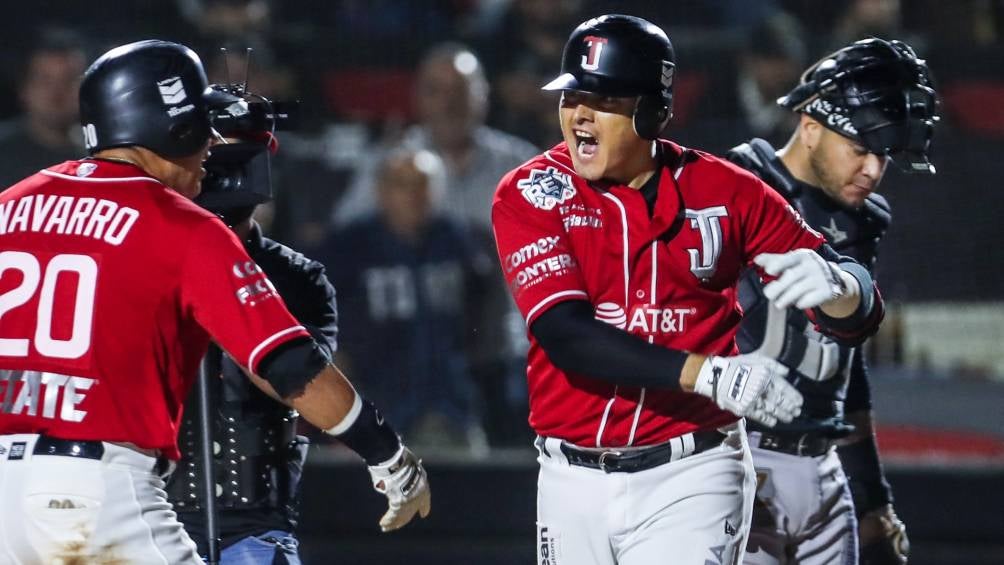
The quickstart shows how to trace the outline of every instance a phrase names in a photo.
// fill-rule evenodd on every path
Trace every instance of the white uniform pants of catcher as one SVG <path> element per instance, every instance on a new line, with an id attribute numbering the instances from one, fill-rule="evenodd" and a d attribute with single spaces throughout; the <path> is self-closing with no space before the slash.
<path id="1" fill-rule="evenodd" d="M 759 434 L 751 431 L 750 439 L 758 483 L 753 523 L 744 563 L 754 565 L 856 565 L 858 561 L 856 538 L 857 527 L 854 508 L 848 482 L 835 449 L 831 447 L 827 453 L 817 456 L 799 456 L 758 448 Z"/>
<path id="2" fill-rule="evenodd" d="M 39 435 L 0 435 L 0 563 L 21 565 L 87 563 L 202 565 L 194 545 L 165 498 L 164 483 L 155 473 L 158 460 L 135 450 L 106 442 L 100 459 L 33 453 Z"/>
<path id="3" fill-rule="evenodd" d="M 537 502 L 537 565 L 734 565 L 740 562 L 748 537 L 755 486 L 755 477 L 744 425 L 740 422 L 721 430 L 725 435 L 722 444 L 696 454 L 683 453 L 682 457 L 644 471 L 607 473 L 599 469 L 570 465 L 560 449 L 560 440 L 545 437 L 538 459 L 540 466 Z"/>

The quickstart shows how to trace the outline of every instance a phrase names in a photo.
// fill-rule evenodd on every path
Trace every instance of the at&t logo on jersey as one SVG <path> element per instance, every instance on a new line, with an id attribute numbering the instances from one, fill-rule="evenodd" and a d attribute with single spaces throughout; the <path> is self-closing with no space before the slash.
<path id="1" fill-rule="evenodd" d="M 628 332 L 639 333 L 646 335 L 667 334 L 675 334 L 685 331 L 686 317 L 695 313 L 693 308 L 659 308 L 647 305 L 637 305 L 632 307 L 626 329 Z"/>
<path id="2" fill-rule="evenodd" d="M 595 308 L 594 317 L 598 320 L 623 330 L 626 326 L 627 320 L 627 316 L 625 311 L 620 305 L 610 302 L 604 302 L 599 304 Z"/>
<path id="3" fill-rule="evenodd" d="M 531 169 L 529 177 L 518 181 L 517 186 L 521 191 L 523 197 L 535 207 L 544 210 L 552 210 L 555 206 L 568 200 L 576 194 L 570 175 L 560 172 L 554 167 L 549 167 L 545 170 L 537 169 Z"/>
<path id="4" fill-rule="evenodd" d="M 685 324 L 687 317 L 695 313 L 694 308 L 659 308 L 648 305 L 636 305 L 630 308 L 630 314 L 619 305 L 611 302 L 604 302 L 594 307 L 594 315 L 595 319 L 629 332 L 646 335 L 669 334 L 675 334 L 685 331 Z"/>

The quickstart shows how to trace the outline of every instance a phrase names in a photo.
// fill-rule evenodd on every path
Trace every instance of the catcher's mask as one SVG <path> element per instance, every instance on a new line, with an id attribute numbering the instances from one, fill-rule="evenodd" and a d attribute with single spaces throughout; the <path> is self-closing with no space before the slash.
<path id="1" fill-rule="evenodd" d="M 918 59 L 912 48 L 903 42 L 871 38 L 856 42 L 824 57 L 804 72 L 799 85 L 776 102 L 783 107 L 810 115 L 826 127 L 859 143 L 870 152 L 891 157 L 904 171 L 929 174 L 936 172 L 928 155 L 935 124 L 939 120 L 938 111 L 939 103 L 925 60 Z"/>

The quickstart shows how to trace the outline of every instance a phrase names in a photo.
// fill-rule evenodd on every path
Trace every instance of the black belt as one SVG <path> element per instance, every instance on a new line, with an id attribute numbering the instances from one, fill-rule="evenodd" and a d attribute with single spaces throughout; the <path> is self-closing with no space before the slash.
<path id="1" fill-rule="evenodd" d="M 35 443 L 33 451 L 33 455 L 50 455 L 76 457 L 80 458 L 89 459 L 100 460 L 104 453 L 104 444 L 100 441 L 78 440 L 70 440 L 55 438 L 43 435 L 39 435 Z"/>
<path id="2" fill-rule="evenodd" d="M 33 455 L 41 455 L 64 456 L 96 460 L 101 460 L 105 451 L 103 442 L 95 440 L 68 440 L 43 435 L 39 435 L 33 449 Z M 163 476 L 171 467 L 170 460 L 163 456 L 158 456 L 152 471 L 159 476 Z"/>
<path id="3" fill-rule="evenodd" d="M 826 454 L 834 443 L 832 439 L 820 434 L 783 434 L 783 435 L 761 432 L 758 447 L 762 449 L 798 456 L 814 457 Z"/>
<path id="4" fill-rule="evenodd" d="M 561 443 L 560 449 L 571 465 L 597 469 L 610 473 L 618 472 L 631 473 L 650 469 L 680 458 L 705 451 L 721 444 L 726 435 L 716 430 L 693 432 L 694 450 L 688 453 L 684 452 L 683 444 L 675 438 L 669 442 L 647 447 L 622 451 L 612 449 L 604 451 L 586 450 L 565 442 Z"/>

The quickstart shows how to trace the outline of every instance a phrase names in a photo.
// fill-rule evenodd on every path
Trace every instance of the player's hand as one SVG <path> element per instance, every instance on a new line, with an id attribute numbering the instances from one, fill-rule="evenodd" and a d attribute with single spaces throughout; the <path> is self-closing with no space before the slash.
<path id="1" fill-rule="evenodd" d="M 382 464 L 368 467 L 375 489 L 388 498 L 388 509 L 379 522 L 382 531 L 387 532 L 395 530 L 409 523 L 417 512 L 423 519 L 429 514 L 431 507 L 431 495 L 427 474 L 420 460 L 406 447 L 402 445 L 397 454 L 388 461 Z"/>
<path id="2" fill-rule="evenodd" d="M 859 534 L 861 550 L 860 561 L 861 565 L 906 565 L 909 553 L 909 544 L 904 523 L 897 517 L 891 505 L 886 505 L 861 516 L 859 523 Z"/>
<path id="3" fill-rule="evenodd" d="M 784 379 L 788 369 L 773 359 L 757 355 L 748 354 L 729 357 L 709 356 L 700 369 L 695 385 L 694 392 L 711 398 L 719 407 L 769 426 L 773 426 L 779 421 L 787 423 L 800 414 L 803 401 L 802 395 Z"/>
<path id="4" fill-rule="evenodd" d="M 782 309 L 793 305 L 800 309 L 814 308 L 842 296 L 847 290 L 837 266 L 827 261 L 811 249 L 798 249 L 781 254 L 762 253 L 754 258 L 754 262 L 770 275 L 778 277 L 764 286 L 764 295 Z"/>

